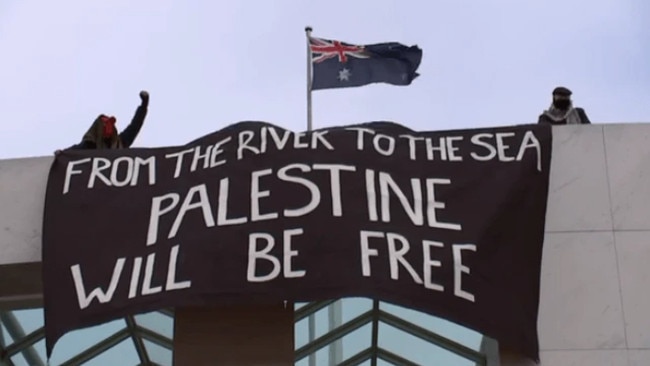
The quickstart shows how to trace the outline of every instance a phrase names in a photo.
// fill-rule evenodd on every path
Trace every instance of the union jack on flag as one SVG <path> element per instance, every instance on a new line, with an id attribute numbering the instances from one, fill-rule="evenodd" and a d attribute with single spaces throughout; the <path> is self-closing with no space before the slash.
<path id="1" fill-rule="evenodd" d="M 364 46 L 347 44 L 340 41 L 315 38 L 311 37 L 310 40 L 310 47 L 312 54 L 312 61 L 315 63 L 319 63 L 332 58 L 337 57 L 339 62 L 344 63 L 348 62 L 348 57 L 365 58 L 371 57 L 365 52 Z"/>
<path id="2" fill-rule="evenodd" d="M 422 50 L 417 46 L 408 46 L 395 42 L 389 42 L 377 44 L 356 45 L 340 41 L 313 37 L 309 37 L 309 48 L 311 59 L 312 73 L 311 90 L 352 87 L 362 86 L 373 83 L 383 83 L 395 85 L 409 85 L 419 75 L 417 71 L 422 58 Z"/>

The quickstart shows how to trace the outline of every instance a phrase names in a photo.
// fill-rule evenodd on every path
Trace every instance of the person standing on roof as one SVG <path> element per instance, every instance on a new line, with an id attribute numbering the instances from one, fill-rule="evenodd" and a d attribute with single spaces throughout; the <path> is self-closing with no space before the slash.
<path id="1" fill-rule="evenodd" d="M 97 117 L 89 129 L 84 135 L 81 142 L 68 148 L 73 150 L 82 149 L 111 149 L 130 148 L 140 131 L 148 111 L 149 95 L 147 91 L 141 91 L 140 94 L 141 103 L 138 107 L 129 125 L 120 133 L 116 126 L 116 119 L 115 117 L 102 114 Z M 62 151 L 58 150 L 54 153 L 59 153 Z"/>
<path id="2" fill-rule="evenodd" d="M 580 124 L 589 124 L 591 123 L 583 108 L 574 107 L 571 98 L 572 92 L 568 89 L 564 87 L 557 87 L 552 91 L 553 101 L 548 110 L 546 110 L 539 116 L 538 123 L 545 123 L 555 125 Z"/>

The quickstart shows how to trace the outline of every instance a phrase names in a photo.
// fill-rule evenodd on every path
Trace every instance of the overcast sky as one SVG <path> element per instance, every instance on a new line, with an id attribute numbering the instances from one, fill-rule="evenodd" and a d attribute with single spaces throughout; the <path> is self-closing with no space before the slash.
<path id="1" fill-rule="evenodd" d="M 390 1 L 386 0 L 309 2 L 305 0 L 237 1 L 112 0 L 108 1 L 54 0 L 1 0 L 0 5 L 0 117 L 3 140 L 0 158 L 46 155 L 77 142 L 99 112 L 118 116 L 118 127 L 125 127 L 139 102 L 138 93 L 142 88 L 151 92 L 150 110 L 145 127 L 134 145 L 151 147 L 183 144 L 236 121 L 261 119 L 296 131 L 306 127 L 306 51 L 304 26 L 313 25 L 315 36 L 362 44 L 389 41 L 418 45 L 425 51 L 419 78 L 410 86 L 373 85 L 354 89 L 314 91 L 314 123 L 319 127 L 389 119 L 416 129 L 449 129 L 534 122 L 550 102 L 550 91 L 559 83 L 573 89 L 576 104 L 585 108 L 594 123 L 650 121 L 650 26 L 646 25 L 650 7 L 648 0 L 592 0 Z"/>
<path id="2" fill-rule="evenodd" d="M 321 127 L 389 119 L 421 131 L 532 123 L 550 103 L 550 91 L 559 84 L 573 89 L 575 104 L 585 108 L 593 123 L 650 122 L 650 1 L 646 0 L 419 0 L 314 1 L 298 0 L 248 1 L 112 0 L 98 1 L 66 0 L 0 0 L 0 137 L 0 158 L 47 155 L 78 142 L 98 113 L 114 114 L 118 119 L 118 127 L 125 128 L 139 102 L 138 92 L 145 88 L 151 95 L 149 114 L 135 147 L 181 145 L 237 121 L 256 120 L 270 122 L 295 131 L 306 128 L 306 47 L 304 27 L 311 24 L 314 36 L 359 44 L 390 41 L 419 45 L 425 51 L 419 77 L 411 86 L 372 85 L 358 88 L 314 92 L 314 124 Z"/>

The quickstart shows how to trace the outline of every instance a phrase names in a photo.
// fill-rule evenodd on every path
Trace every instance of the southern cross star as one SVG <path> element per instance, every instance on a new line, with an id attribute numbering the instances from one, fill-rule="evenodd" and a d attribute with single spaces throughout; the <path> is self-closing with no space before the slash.
<path id="1" fill-rule="evenodd" d="M 338 79 L 341 81 L 349 81 L 350 76 L 351 74 L 349 69 L 345 68 L 340 71 L 339 70 L 339 74 Z"/>

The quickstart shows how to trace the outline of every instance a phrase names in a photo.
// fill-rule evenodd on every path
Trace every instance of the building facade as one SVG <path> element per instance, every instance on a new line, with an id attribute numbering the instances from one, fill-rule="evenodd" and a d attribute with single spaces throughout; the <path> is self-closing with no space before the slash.
<path id="1" fill-rule="evenodd" d="M 601 125 L 554 127 L 552 164 L 542 268 L 541 296 L 538 322 L 542 365 L 650 366 L 650 264 L 650 124 L 609 124 Z M 295 365 L 441 365 L 445 366 L 504 365 L 527 365 L 534 364 L 498 347 L 497 341 L 442 319 L 373 300 L 357 298 L 295 305 Z M 51 157 L 0 160 L 0 365 L 45 365 L 43 313 L 41 306 L 40 237 L 45 189 Z M 173 310 L 163 310 L 151 313 L 131 316 L 92 328 L 71 332 L 60 340 L 50 361 L 51 365 L 171 365 L 174 334 Z"/>

